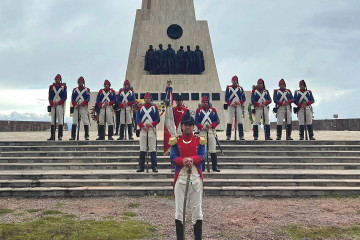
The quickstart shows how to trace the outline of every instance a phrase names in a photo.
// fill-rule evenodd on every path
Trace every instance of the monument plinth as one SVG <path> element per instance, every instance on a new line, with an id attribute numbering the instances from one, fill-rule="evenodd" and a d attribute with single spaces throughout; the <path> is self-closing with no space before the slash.
<path id="1" fill-rule="evenodd" d="M 218 110 L 221 121 L 220 129 L 224 129 L 226 120 L 223 108 L 224 98 L 221 88 L 214 57 L 207 21 L 200 21 L 196 20 L 193 0 L 142 0 L 142 8 L 137 10 L 127 68 L 126 77 L 131 83 L 139 98 L 147 91 L 151 92 L 155 101 L 159 101 L 163 100 L 165 87 L 167 80 L 171 80 L 173 84 L 174 93 L 182 94 L 185 100 L 185 104 L 189 106 L 190 110 L 195 111 L 203 95 L 208 95 L 213 106 Z M 200 74 L 163 74 L 151 75 L 148 71 L 144 70 L 145 60 L 145 55 L 151 44 L 156 52 L 159 48 L 159 44 L 162 44 L 165 51 L 169 43 L 176 52 L 183 46 L 185 52 L 188 45 L 193 52 L 197 46 L 200 46 L 205 64 L 205 70 Z"/>

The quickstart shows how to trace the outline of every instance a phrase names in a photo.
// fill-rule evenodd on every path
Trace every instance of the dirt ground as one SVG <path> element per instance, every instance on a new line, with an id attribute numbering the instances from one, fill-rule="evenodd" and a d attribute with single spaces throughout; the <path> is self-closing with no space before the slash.
<path id="1" fill-rule="evenodd" d="M 354 224 L 360 224 L 360 198 L 289 198 L 272 199 L 266 198 L 222 197 L 209 197 L 205 196 L 203 200 L 204 223 L 203 228 L 203 239 L 287 239 L 287 237 L 278 231 L 279 227 L 294 223 L 321 226 L 348 226 Z M 175 205 L 173 197 L 147 196 L 149 197 L 129 197 L 95 198 L 55 199 L 48 198 L 40 199 L 6 198 L 0 198 L 0 208 L 14 210 L 13 212 L 0 216 L 0 222 L 7 223 L 22 221 L 26 218 L 36 219 L 41 216 L 41 211 L 28 213 L 26 209 L 58 210 L 65 214 L 75 214 L 79 220 L 89 219 L 94 220 L 102 220 L 107 219 L 122 220 L 123 213 L 128 212 L 137 213 L 133 220 L 144 220 L 158 226 L 158 233 L 163 237 L 160 239 L 175 239 L 174 212 Z M 191 216 L 188 211 L 187 218 L 187 239 L 193 239 L 192 235 Z"/>

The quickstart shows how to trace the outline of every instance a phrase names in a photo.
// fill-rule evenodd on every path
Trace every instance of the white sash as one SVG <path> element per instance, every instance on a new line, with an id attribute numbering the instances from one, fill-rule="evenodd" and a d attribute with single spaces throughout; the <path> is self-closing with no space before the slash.
<path id="1" fill-rule="evenodd" d="M 258 103 L 260 103 L 267 100 L 265 100 L 266 90 L 263 91 L 263 93 L 261 93 L 257 90 L 255 90 L 255 93 L 260 96 L 259 97 Z"/>
<path id="2" fill-rule="evenodd" d="M 61 100 L 61 99 L 59 95 L 62 90 L 63 90 L 63 86 L 60 87 L 59 90 L 58 89 L 57 91 L 55 86 L 53 86 L 53 90 L 55 94 L 54 99 L 53 97 L 53 102 L 57 102 Z"/>
<path id="3" fill-rule="evenodd" d="M 128 102 L 128 101 L 127 97 L 132 94 L 131 93 L 131 92 L 129 89 L 129 92 L 128 90 L 126 94 L 123 90 L 121 93 L 121 94 L 123 97 L 122 103 Z"/>
<path id="4" fill-rule="evenodd" d="M 102 103 L 106 102 L 104 101 L 110 102 L 109 96 L 111 93 L 110 89 L 108 93 L 107 91 L 107 93 L 103 91 L 103 94 L 104 96 L 102 100 Z"/>
<path id="5" fill-rule="evenodd" d="M 86 92 L 87 89 L 85 88 L 80 92 L 79 88 L 76 88 L 76 91 L 78 94 L 77 98 L 76 96 L 75 102 L 79 102 L 80 103 L 84 101 L 83 93 Z"/>
<path id="6" fill-rule="evenodd" d="M 303 94 L 301 91 L 296 92 L 301 96 L 299 100 L 299 103 L 303 103 L 303 101 L 304 99 L 307 103 L 309 101 L 306 95 L 308 92 L 309 91 L 305 91 Z"/>
<path id="7" fill-rule="evenodd" d="M 286 96 L 288 92 L 287 91 L 283 92 L 279 90 L 278 93 L 280 93 L 281 97 L 279 100 L 281 102 L 288 101 L 288 100 L 287 96 Z"/>
<path id="8" fill-rule="evenodd" d="M 207 112 L 202 109 L 201 110 L 200 112 L 204 114 L 204 118 L 202 119 L 201 124 L 202 125 L 204 126 L 207 121 L 211 126 L 212 122 L 210 118 L 210 115 L 212 111 L 211 107 L 208 112 L 207 110 Z"/>
<path id="9" fill-rule="evenodd" d="M 155 113 L 155 108 L 156 107 L 152 106 L 148 109 L 147 110 L 145 106 L 143 106 L 141 110 L 145 113 L 144 114 L 141 120 L 142 123 L 144 123 L 147 118 L 150 122 L 151 124 L 153 121 L 153 120 L 151 116 L 150 117 L 150 113 L 153 109 Z"/>
<path id="10" fill-rule="evenodd" d="M 236 101 L 240 101 L 240 100 L 237 93 L 240 91 L 240 88 L 238 87 L 235 89 L 231 87 L 229 87 L 230 92 L 231 91 L 230 99 L 233 103 L 234 99 Z"/>

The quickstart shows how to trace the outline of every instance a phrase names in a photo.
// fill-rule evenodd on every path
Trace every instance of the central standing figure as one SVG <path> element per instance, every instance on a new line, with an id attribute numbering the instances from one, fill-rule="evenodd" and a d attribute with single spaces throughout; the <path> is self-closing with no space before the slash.
<path id="1" fill-rule="evenodd" d="M 189 114 L 185 114 L 181 122 L 182 134 L 179 138 L 174 137 L 170 139 L 169 143 L 171 146 L 170 157 L 171 163 L 175 165 L 174 189 L 176 210 L 175 215 L 176 235 L 178 240 L 184 239 L 184 199 L 189 199 L 189 201 L 192 213 L 192 223 L 194 226 L 194 232 L 195 240 L 202 240 L 202 222 L 203 218 L 202 207 L 203 183 L 202 166 L 206 157 L 206 151 L 205 147 L 207 138 L 194 136 L 193 132 L 195 121 Z M 188 185 L 187 193 L 186 190 L 186 184 L 188 180 L 192 183 Z"/>

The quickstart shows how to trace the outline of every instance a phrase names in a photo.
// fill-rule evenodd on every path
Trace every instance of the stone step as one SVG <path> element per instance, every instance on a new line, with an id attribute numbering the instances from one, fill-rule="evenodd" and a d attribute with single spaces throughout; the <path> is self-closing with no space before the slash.
<path id="1" fill-rule="evenodd" d="M 171 173 L 169 169 L 160 169 L 158 173 L 152 173 L 151 168 L 150 168 L 148 173 L 137 173 L 133 170 L 46 170 L 2 171 L 0 179 L 4 180 L 19 179 L 98 179 L 160 179 L 173 178 L 175 173 Z M 213 172 L 207 173 L 205 169 L 204 176 L 205 178 L 228 179 L 360 179 L 360 170 L 324 170 L 302 169 L 224 169 L 219 173 L 215 173 Z"/>
<path id="2" fill-rule="evenodd" d="M 294 156 L 290 157 L 286 156 L 223 156 L 220 154 L 218 154 L 218 159 L 219 163 L 226 162 L 235 162 L 240 163 L 244 162 L 259 163 L 360 163 L 360 157 L 346 156 L 330 156 L 326 157 L 322 156 Z M 75 158 L 70 156 L 62 157 L 64 156 L 51 157 L 47 156 L 41 157 L 0 157 L 0 163 L 115 163 L 119 162 L 130 163 L 138 163 L 139 159 L 138 155 L 133 156 L 98 156 L 95 158 L 91 156 L 79 156 Z M 162 154 L 158 154 L 157 159 L 159 163 L 163 162 L 165 163 L 169 162 L 169 156 L 163 156 Z"/>
<path id="3" fill-rule="evenodd" d="M 150 187 L 165 186 L 173 186 L 173 179 L 151 179 L 144 181 L 141 179 L 43 179 L 39 180 L 21 179 L 16 179 L 14 180 L 0 180 L 0 191 L 4 188 L 17 188 L 40 187 L 78 187 L 101 186 L 129 186 L 127 187 L 136 186 Z M 204 178 L 204 187 L 210 187 L 233 186 L 241 187 L 260 186 L 264 187 L 271 186 L 311 186 L 334 187 L 338 187 L 342 186 L 347 187 L 360 187 L 360 179 L 346 179 L 348 180 L 340 179 L 216 179 Z"/>
<path id="4" fill-rule="evenodd" d="M 0 192 L 0 197 L 83 197 L 92 197 L 115 196 L 122 196 L 165 195 L 173 195 L 173 189 L 171 186 L 145 187 L 142 186 L 138 187 L 131 186 L 133 187 L 112 186 L 108 187 L 98 186 L 94 186 L 90 187 L 75 187 L 71 188 L 55 187 L 14 188 L 3 188 Z M 223 187 L 205 187 L 204 191 L 205 195 L 220 196 L 244 196 L 267 197 L 311 197 L 331 195 L 347 196 L 352 195 L 358 196 L 360 193 L 360 187 L 326 187 L 304 186 L 274 186 L 264 187 L 260 186 L 248 187 L 225 186 Z"/>
<path id="5" fill-rule="evenodd" d="M 235 150 L 240 151 L 250 150 L 269 151 L 322 151 L 360 151 L 360 145 L 298 145 L 294 146 L 294 145 L 234 145 L 224 144 L 221 146 L 223 151 Z M 77 145 L 71 146 L 73 145 L 39 146 L 6 146 L 0 147 L 0 152 L 10 152 L 17 151 L 15 152 L 38 151 L 50 151 L 48 152 L 57 151 L 121 151 L 125 150 L 128 151 L 132 150 L 135 151 L 139 151 L 140 146 L 135 144 L 129 145 L 85 145 L 81 146 Z M 163 151 L 163 145 L 158 145 L 158 151 Z M 220 151 L 220 148 L 217 149 Z"/>
<path id="6" fill-rule="evenodd" d="M 67 145 L 71 146 L 80 145 L 78 146 L 85 145 L 139 145 L 139 140 L 127 141 L 117 141 L 119 140 L 111 141 L 69 141 L 65 140 L 63 141 L 0 141 L 0 147 L 3 146 L 48 146 Z M 261 140 L 255 141 L 251 140 L 241 141 L 236 141 L 232 140 L 230 141 L 220 140 L 220 145 L 360 145 L 360 140 L 327 140 L 305 141 L 300 141 L 296 140 L 292 141 L 267 141 Z M 163 145 L 163 140 L 158 140 L 158 145 Z"/>
<path id="7" fill-rule="evenodd" d="M 107 170 L 105 169 L 123 170 L 138 169 L 138 162 L 128 162 L 106 163 L 74 163 L 0 163 L 0 171 L 7 170 Z M 244 162 L 240 163 L 234 162 L 223 162 L 219 161 L 218 164 L 220 169 L 306 169 L 329 170 L 351 170 L 360 169 L 360 163 L 260 163 Z M 170 169 L 170 162 L 158 162 L 158 168 L 166 170 L 166 169 Z M 211 161 L 209 161 L 210 167 L 212 166 Z"/>
<path id="8" fill-rule="evenodd" d="M 30 151 L 8 152 L 1 152 L 0 155 L 2 157 L 27 157 L 60 156 L 71 156 L 75 157 L 82 156 L 90 156 L 94 157 L 103 156 L 137 156 L 139 153 L 139 151 L 133 151 L 124 150 L 120 151 L 88 151 L 84 152 L 78 151 L 56 151 L 52 152 L 42 151 Z M 360 151 L 275 151 L 253 150 L 229 150 L 223 153 L 227 156 L 305 156 L 360 156 Z M 164 153 L 158 151 L 157 155 L 161 155 Z"/>

